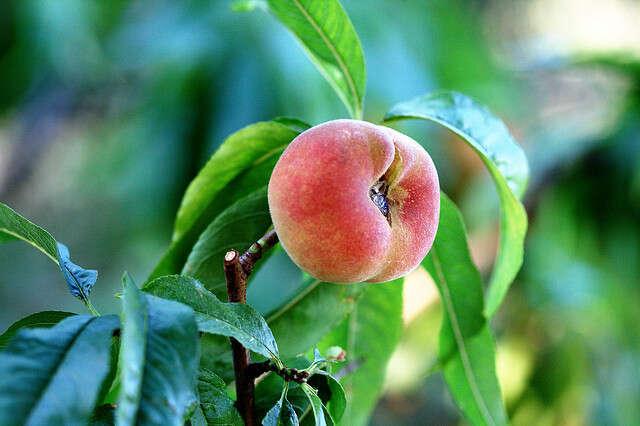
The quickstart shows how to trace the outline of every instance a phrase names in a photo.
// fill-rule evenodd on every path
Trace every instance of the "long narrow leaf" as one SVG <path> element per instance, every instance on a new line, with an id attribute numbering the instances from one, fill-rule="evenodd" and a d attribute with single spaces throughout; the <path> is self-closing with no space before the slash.
<path id="1" fill-rule="evenodd" d="M 284 122 L 273 121 L 256 123 L 242 129 L 228 137 L 190 184 L 183 198 L 177 216 L 171 245 L 149 277 L 146 282 L 161 276 L 180 273 L 194 245 L 204 230 L 221 212 L 246 195 L 267 185 L 274 166 L 285 147 L 298 135 L 303 123 L 290 119 L 280 119 Z"/>
<path id="2" fill-rule="evenodd" d="M 434 244 L 423 264 L 434 280 L 440 293 L 444 310 L 438 350 L 439 357 L 449 389 L 457 403 L 473 424 L 501 425 L 507 423 L 505 411 L 495 369 L 495 345 L 483 313 L 483 300 L 481 276 L 472 261 L 468 247 L 462 218 L 454 203 L 442 193 L 441 198 L 440 223 Z"/>
<path id="3" fill-rule="evenodd" d="M 526 156 L 509 132 L 506 126 L 485 107 L 466 96 L 456 92 L 442 92 L 423 96 L 396 105 L 385 115 L 384 122 L 390 122 L 411 118 L 427 120 L 441 124 L 461 137 L 478 153 L 488 169 L 496 185 L 501 204 L 501 226 L 500 245 L 488 290 L 485 316 L 490 318 L 499 307 L 511 283 L 522 265 L 524 240 L 527 227 L 527 218 L 526 213 L 519 199 L 524 193 L 530 175 Z"/>
<path id="4" fill-rule="evenodd" d="M 268 0 L 269 11 L 275 16 L 290 30 L 300 43 L 304 50 L 321 73 L 332 86 L 346 106 L 353 118 L 361 119 L 366 80 L 364 56 L 360 41 L 346 12 L 338 0 Z"/>

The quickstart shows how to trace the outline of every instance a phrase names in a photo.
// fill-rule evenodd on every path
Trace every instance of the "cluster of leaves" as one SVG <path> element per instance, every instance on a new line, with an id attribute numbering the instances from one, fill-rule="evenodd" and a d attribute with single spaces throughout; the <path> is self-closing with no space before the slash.
<path id="1" fill-rule="evenodd" d="M 278 368 L 301 368 L 312 376 L 307 383 L 286 381 L 272 372 L 256 386 L 256 411 L 265 424 L 334 423 L 365 424 L 381 393 L 386 365 L 402 335 L 402 279 L 382 285 L 341 286 L 304 277 L 293 296 L 281 299 L 276 309 L 262 315 L 248 305 L 223 303 L 226 293 L 222 256 L 230 249 L 245 250 L 271 227 L 266 190 L 272 168 L 286 146 L 310 125 L 296 119 L 280 118 L 247 126 L 229 137 L 189 185 L 177 214 L 171 245 L 140 290 L 125 274 L 122 319 L 112 316 L 95 317 L 48 312 L 32 315 L 13 325 L 0 339 L 8 345 L 0 355 L 0 420 L 5 424 L 97 422 L 191 424 L 242 423 L 226 388 L 234 376 L 228 337 L 236 338 L 258 358 L 271 360 Z M 520 201 L 529 177 L 526 159 L 502 122 L 470 98 L 455 92 L 441 92 L 396 105 L 384 117 L 383 124 L 413 118 L 439 123 L 457 134 L 481 156 L 495 182 L 501 201 L 501 232 L 500 249 L 486 297 L 481 277 L 470 258 L 463 221 L 455 204 L 442 194 L 440 225 L 433 248 L 423 263 L 437 284 L 445 309 L 439 344 L 439 365 L 453 396 L 465 415 L 475 424 L 505 424 L 506 416 L 495 371 L 495 346 L 488 322 L 499 306 L 521 264 L 526 217 Z M 265 2 L 236 2 L 237 8 L 249 9 L 257 5 L 271 12 L 295 35 L 302 47 L 339 95 L 353 118 L 361 118 L 365 83 L 365 63 L 360 42 L 346 13 L 337 0 L 269 0 Z M 88 295 L 98 275 L 70 263 L 68 251 L 49 234 L 2 204 L 0 212 L 0 243 L 18 238 L 33 244 L 60 265 L 72 292 L 93 311 Z M 346 348 L 347 362 L 336 368 L 336 376 L 315 346 L 324 351 L 336 346 Z M 307 353 L 312 362 L 298 355 Z M 49 330 L 28 328 L 52 326 Z"/>

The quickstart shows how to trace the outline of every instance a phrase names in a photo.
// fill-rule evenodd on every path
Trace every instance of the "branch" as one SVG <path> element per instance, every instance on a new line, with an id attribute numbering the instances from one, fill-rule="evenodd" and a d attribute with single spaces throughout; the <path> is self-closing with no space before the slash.
<path id="1" fill-rule="evenodd" d="M 260 259 L 265 251 L 277 244 L 278 238 L 275 230 L 271 230 L 255 243 L 241 256 L 236 250 L 229 250 L 224 257 L 224 270 L 227 288 L 228 300 L 233 303 L 246 303 L 247 281 L 256 261 Z M 254 405 L 255 401 L 254 392 L 256 374 L 251 368 L 250 352 L 234 338 L 230 338 L 233 355 L 237 400 L 237 406 L 246 426 L 256 426 L 256 422 Z"/>

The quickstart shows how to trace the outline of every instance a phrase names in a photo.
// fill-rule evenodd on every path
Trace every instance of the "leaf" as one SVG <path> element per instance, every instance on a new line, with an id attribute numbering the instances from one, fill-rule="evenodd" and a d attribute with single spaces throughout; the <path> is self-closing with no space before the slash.
<path id="1" fill-rule="evenodd" d="M 183 424 L 197 403 L 196 390 L 199 354 L 198 330 L 192 309 L 182 304 L 148 295 L 144 295 L 136 286 L 129 275 L 123 276 L 124 290 L 122 343 L 120 352 L 121 376 L 121 391 L 116 412 L 116 424 L 121 425 L 146 424 Z"/>
<path id="2" fill-rule="evenodd" d="M 264 426 L 276 426 L 280 425 L 291 426 L 298 426 L 299 422 L 298 417 L 293 406 L 291 404 L 287 399 L 288 383 L 285 383 L 282 392 L 280 399 L 276 403 L 267 413 L 262 420 L 261 424 Z"/>
<path id="3" fill-rule="evenodd" d="M 282 150 L 299 133 L 284 124 L 273 122 L 261 122 L 246 127 L 228 137 L 191 183 L 187 189 L 178 211 L 174 229 L 173 241 L 183 236 L 205 210 L 218 192 L 235 177 L 241 172 L 254 165 L 272 152 Z"/>
<path id="4" fill-rule="evenodd" d="M 227 396 L 225 382 L 219 377 L 212 372 L 202 368 L 199 373 L 198 382 L 198 388 L 200 399 L 200 407 L 208 425 L 243 425 L 243 421 L 234 405 L 234 401 Z"/>
<path id="5" fill-rule="evenodd" d="M 334 422 L 339 422 L 342 418 L 347 406 L 347 402 L 345 390 L 337 379 L 327 372 L 319 369 L 309 382 L 309 384 L 318 390 L 318 394 L 331 416 Z"/>
<path id="6" fill-rule="evenodd" d="M 231 5 L 231 10 L 235 12 L 246 12 L 251 11 L 256 8 L 260 8 L 266 10 L 267 6 L 264 0 L 234 0 Z"/>
<path id="7" fill-rule="evenodd" d="M 20 239 L 27 242 L 40 250 L 44 253 L 59 266 L 72 294 L 82 300 L 90 311 L 95 315 L 98 314 L 90 303 L 89 296 L 90 291 L 97 279 L 98 272 L 94 270 L 87 270 L 71 262 L 69 252 L 66 246 L 57 242 L 48 232 L 29 221 L 4 204 L 0 202 L 0 243 Z"/>
<path id="8" fill-rule="evenodd" d="M 454 204 L 445 194 L 441 194 L 440 223 L 433 246 L 422 264 L 428 271 L 438 286 L 443 305 L 443 318 L 438 348 L 439 360 L 443 367 L 445 379 L 454 398 L 462 410 L 473 424 L 486 424 L 491 425 L 507 423 L 505 411 L 495 369 L 495 351 L 493 339 L 483 313 L 483 300 L 481 276 L 472 262 L 467 243 L 465 230 L 461 215 Z"/>
<path id="9" fill-rule="evenodd" d="M 87 270 L 71 262 L 68 248 L 64 245 L 60 243 L 57 243 L 58 251 L 58 262 L 63 275 L 68 284 L 70 292 L 84 302 L 88 304 L 90 292 L 98 277 L 98 270 Z"/>
<path id="10" fill-rule="evenodd" d="M 59 311 L 43 311 L 32 314 L 17 321 L 10 326 L 5 331 L 0 337 L 0 350 L 4 349 L 8 344 L 12 337 L 16 335 L 22 328 L 49 328 L 55 325 L 67 317 L 75 315 L 74 313 Z"/>
<path id="11" fill-rule="evenodd" d="M 299 133 L 301 133 L 311 128 L 311 125 L 296 118 L 288 117 L 277 117 L 271 121 L 276 122 L 282 124 Z"/>
<path id="12" fill-rule="evenodd" d="M 325 335 L 337 326 L 354 308 L 357 301 L 366 285 L 362 284 L 343 285 L 321 282 L 315 279 L 291 300 L 278 310 L 267 316 L 267 321 L 279 345 L 281 358 L 293 357 L 311 348 Z"/>
<path id="13" fill-rule="evenodd" d="M 338 0 L 268 0 L 269 11 L 289 29 L 300 43 L 303 49 L 321 73 L 331 85 L 345 105 L 353 118 L 362 119 L 362 106 L 366 83 L 365 61 L 360 41 L 346 12 Z"/>
<path id="14" fill-rule="evenodd" d="M 3 203 L 0 203 L 0 243 L 11 241 L 16 239 L 20 239 L 30 244 L 44 253 L 55 262 L 58 263 L 58 253 L 55 239 L 46 231 L 23 217 Z"/>
<path id="15" fill-rule="evenodd" d="M 387 364 L 401 338 L 403 330 L 402 311 L 403 278 L 387 283 L 370 285 L 347 320 L 323 339 L 319 346 L 326 347 L 337 345 L 344 347 L 346 351 L 347 363 L 343 368 L 351 367 L 353 371 L 346 374 L 342 381 L 348 402 L 341 424 L 350 425 L 365 425 L 381 394 Z"/>
<path id="16" fill-rule="evenodd" d="M 334 422 L 327 410 L 322 401 L 315 391 L 310 385 L 304 383 L 300 386 L 309 400 L 310 404 L 315 420 L 315 426 L 322 426 L 333 425 Z"/>
<path id="17" fill-rule="evenodd" d="M 193 278 L 175 275 L 159 278 L 153 281 L 146 287 L 145 291 L 157 296 L 181 302 L 192 307 L 196 313 L 196 318 L 200 330 L 209 333 L 233 337 L 247 348 L 268 358 L 277 359 L 279 354 L 277 345 L 273 335 L 266 322 L 258 312 L 248 305 L 239 303 L 223 303 Z"/>
<path id="18" fill-rule="evenodd" d="M 227 251 L 235 249 L 242 253 L 267 232 L 271 225 L 271 218 L 267 198 L 267 188 L 263 187 L 241 199 L 221 213 L 204 231 L 193 248 L 181 273 L 196 278 L 218 297 L 222 299 L 226 297 L 226 284 L 222 259 Z"/>
<path id="19" fill-rule="evenodd" d="M 109 371 L 110 363 L 110 346 L 113 333 L 119 326 L 118 316 L 105 316 L 97 318 L 89 316 L 73 316 L 65 319 L 52 328 L 21 329 L 4 351 L 0 352 L 0 423 L 4 426 L 30 424 L 85 424 L 91 417 L 103 381 Z"/>
<path id="20" fill-rule="evenodd" d="M 113 406 L 109 404 L 105 404 L 107 405 L 102 405 L 96 408 L 92 415 L 91 419 L 89 421 L 89 426 L 110 426 L 114 424 L 115 420 L 114 413 L 115 415 L 115 410 Z"/>
<path id="21" fill-rule="evenodd" d="M 207 226 L 226 208 L 241 198 L 254 191 L 267 185 L 274 166 L 283 150 L 298 134 L 297 130 L 287 125 L 276 122 L 259 122 L 246 127 L 228 137 L 190 184 L 185 194 L 177 215 L 171 246 L 148 278 L 147 282 L 160 276 L 180 273 L 193 246 Z"/>
<path id="22" fill-rule="evenodd" d="M 487 302 L 484 313 L 488 319 L 497 311 L 511 283 L 522 265 L 524 240 L 527 227 L 527 218 L 526 213 L 519 199 L 524 194 L 529 178 L 529 168 L 525 154 L 510 134 L 506 126 L 485 107 L 466 96 L 456 92 L 441 92 L 419 97 L 404 103 L 397 104 L 385 115 L 384 122 L 390 122 L 411 118 L 428 120 L 441 124 L 461 137 L 480 155 L 495 183 L 501 203 L 501 224 L 500 247 L 496 258 L 487 296 Z"/>

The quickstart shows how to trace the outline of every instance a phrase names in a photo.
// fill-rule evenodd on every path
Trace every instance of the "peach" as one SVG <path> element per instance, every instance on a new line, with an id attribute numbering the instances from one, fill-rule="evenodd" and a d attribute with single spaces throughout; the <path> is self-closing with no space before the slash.
<path id="1" fill-rule="evenodd" d="M 323 123 L 304 132 L 294 139 L 281 156 L 274 169 L 268 186 L 268 202 L 274 226 L 284 249 L 299 267 L 317 279 L 334 283 L 385 282 L 402 276 L 415 269 L 431 248 L 436 233 L 439 216 L 439 182 L 435 167 L 428 153 L 414 140 L 394 130 L 362 121 L 344 119 Z"/>

